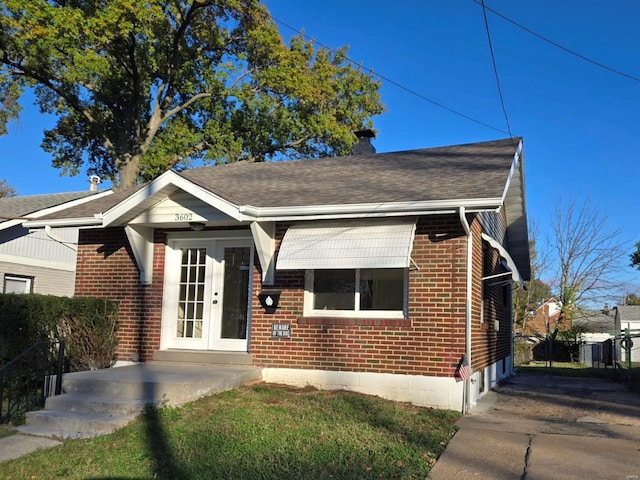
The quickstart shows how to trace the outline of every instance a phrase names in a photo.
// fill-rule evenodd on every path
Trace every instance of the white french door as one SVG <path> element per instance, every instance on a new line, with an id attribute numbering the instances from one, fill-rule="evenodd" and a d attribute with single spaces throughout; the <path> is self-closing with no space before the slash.
<path id="1" fill-rule="evenodd" d="M 165 260 L 165 276 L 161 348 L 208 350 L 247 351 L 250 319 L 251 277 L 253 266 L 253 244 L 250 238 L 224 238 L 218 239 L 202 238 L 169 239 Z"/>

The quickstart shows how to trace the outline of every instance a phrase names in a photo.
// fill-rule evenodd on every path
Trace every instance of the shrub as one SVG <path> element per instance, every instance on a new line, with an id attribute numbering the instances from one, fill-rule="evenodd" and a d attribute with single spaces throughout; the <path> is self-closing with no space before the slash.
<path id="1" fill-rule="evenodd" d="M 65 340 L 68 360 L 75 370 L 84 370 L 94 368 L 104 368 L 110 366 L 114 360 L 117 346 L 117 303 L 102 299 L 72 298 L 33 294 L 0 294 L 0 366 L 17 356 L 34 343 Z"/>
<path id="2" fill-rule="evenodd" d="M 73 311 L 65 311 L 57 325 L 58 338 L 65 341 L 67 356 L 71 364 L 72 369 L 80 371 L 107 368 L 113 365 L 118 344 L 117 331 L 117 312 L 114 304 L 105 300 L 99 301 L 79 298 L 75 299 Z"/>

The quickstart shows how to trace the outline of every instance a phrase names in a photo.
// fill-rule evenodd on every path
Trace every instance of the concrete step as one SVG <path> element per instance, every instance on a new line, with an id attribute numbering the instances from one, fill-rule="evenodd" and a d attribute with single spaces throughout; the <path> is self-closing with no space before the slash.
<path id="1" fill-rule="evenodd" d="M 179 349 L 159 350 L 154 353 L 153 361 L 183 363 L 219 365 L 252 365 L 252 357 L 250 353 L 236 352 L 214 351 L 203 351 Z"/>
<path id="2" fill-rule="evenodd" d="M 79 438 L 90 438 L 115 432 L 116 430 L 125 426 L 134 419 L 136 415 L 115 415 L 103 413 L 69 412 L 43 410 L 26 413 L 26 425 L 17 428 L 21 433 L 58 439 Z"/>
<path id="3" fill-rule="evenodd" d="M 126 398 L 82 393 L 70 393 L 47 398 L 45 404 L 45 410 L 68 412 L 95 413 L 107 413 L 115 415 L 123 415 L 127 416 L 139 414 L 144 411 L 146 405 L 155 403 L 151 400 Z"/>
<path id="4" fill-rule="evenodd" d="M 178 405 L 211 393 L 227 390 L 241 384 L 261 379 L 260 369 L 252 367 L 228 365 L 199 365 L 153 362 L 146 365 L 115 368 L 97 371 L 77 372 L 66 374 L 63 379 L 63 392 L 89 394 L 108 397 L 125 398 L 142 401 L 172 405 Z"/>
<path id="5" fill-rule="evenodd" d="M 206 395 L 231 389 L 237 386 L 261 380 L 261 369 L 245 365 L 217 365 L 159 362 L 152 362 L 147 364 L 93 371 L 68 373 L 64 375 L 62 384 L 64 394 L 47 398 L 44 410 L 27 413 L 26 424 L 19 429 L 23 433 L 60 439 L 71 438 L 89 438 L 110 433 L 124 426 L 143 411 L 146 404 L 167 405 L 180 405 Z"/>

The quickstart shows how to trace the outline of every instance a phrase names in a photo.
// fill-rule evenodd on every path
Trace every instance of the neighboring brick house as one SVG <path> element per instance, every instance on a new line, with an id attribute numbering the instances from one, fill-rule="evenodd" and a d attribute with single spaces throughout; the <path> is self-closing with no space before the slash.
<path id="1" fill-rule="evenodd" d="M 62 209 L 80 204 L 98 196 L 109 195 L 110 191 L 101 192 L 88 190 L 81 192 L 60 193 L 30 196 L 21 196 L 0 198 L 0 293 L 34 293 L 67 296 L 73 296 L 75 284 L 76 250 L 78 235 L 78 227 L 50 228 L 30 231 L 23 225 L 26 221 L 51 214 Z"/>
<path id="2" fill-rule="evenodd" d="M 511 288 L 514 281 L 528 280 L 530 274 L 522 142 L 520 138 L 384 154 L 367 153 L 345 157 L 264 163 L 241 163 L 165 173 L 150 183 L 31 222 L 32 229 L 52 224 L 80 227 L 76 295 L 112 298 L 120 302 L 120 361 L 161 359 L 163 353 L 202 354 L 231 351 L 263 369 L 264 381 L 359 391 L 417 404 L 465 410 L 498 381 L 512 373 L 512 333 Z M 470 360 L 473 375 L 465 381 L 456 375 L 463 356 Z"/>
<path id="3" fill-rule="evenodd" d="M 560 318 L 561 308 L 560 304 L 553 298 L 545 301 L 530 312 L 534 315 L 526 320 L 526 333 L 530 333 L 545 337 L 549 332 L 554 332 L 557 326 L 559 331 L 568 330 L 571 328 L 571 324 L 557 325 Z"/>

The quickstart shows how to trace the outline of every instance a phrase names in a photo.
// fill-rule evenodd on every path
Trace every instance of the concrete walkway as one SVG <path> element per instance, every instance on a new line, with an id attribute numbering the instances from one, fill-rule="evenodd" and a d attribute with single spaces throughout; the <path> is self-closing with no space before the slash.
<path id="1" fill-rule="evenodd" d="M 62 442 L 60 441 L 44 437 L 37 437 L 18 433 L 8 437 L 0 438 L 0 463 L 9 460 L 17 458 L 37 450 L 45 448 L 50 448 L 62 444 Z"/>
<path id="2" fill-rule="evenodd" d="M 458 421 L 459 430 L 436 463 L 429 476 L 430 480 L 478 479 L 488 480 L 529 480 L 610 479 L 623 480 L 640 479 L 640 395 L 629 393 L 623 386 L 607 380 L 597 379 L 521 375 L 512 377 L 481 399 L 476 407 Z"/>

